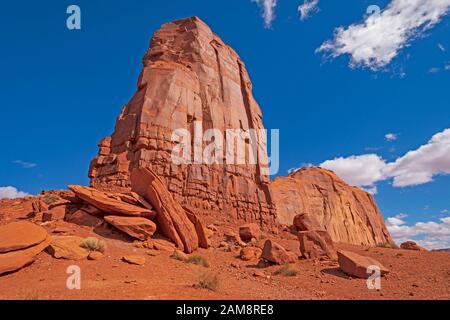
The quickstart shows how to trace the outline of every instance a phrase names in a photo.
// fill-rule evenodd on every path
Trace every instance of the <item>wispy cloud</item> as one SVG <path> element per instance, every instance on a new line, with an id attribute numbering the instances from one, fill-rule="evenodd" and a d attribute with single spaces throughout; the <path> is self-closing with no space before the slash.
<path id="1" fill-rule="evenodd" d="M 418 222 L 412 225 L 408 225 L 405 219 L 408 216 L 401 214 L 396 216 L 388 218 L 386 221 L 386 225 L 391 235 L 398 244 L 411 240 L 428 249 L 435 249 L 450 248 L 450 217 L 441 218 L 438 222 L 431 221 L 427 222 Z"/>
<path id="2" fill-rule="evenodd" d="M 21 166 L 26 169 L 30 169 L 35 167 L 38 165 L 34 163 L 28 162 L 21 160 L 16 160 L 12 162 L 15 164 L 21 165 Z"/>
<path id="3" fill-rule="evenodd" d="M 28 196 L 29 194 L 25 192 L 21 191 L 20 192 L 17 188 L 10 186 L 6 186 L 8 187 L 0 187 L 0 199 L 12 199 L 24 197 Z"/>
<path id="4" fill-rule="evenodd" d="M 386 162 L 382 157 L 376 154 L 370 154 L 355 156 L 337 158 L 323 162 L 320 166 L 334 171 L 348 183 L 358 186 L 365 187 L 373 187 L 377 182 L 390 179 L 393 179 L 393 187 L 399 187 L 414 186 L 431 182 L 436 175 L 445 174 L 450 174 L 450 128 L 434 135 L 428 142 L 417 149 L 410 151 L 403 156 L 390 163 Z"/>
<path id="5" fill-rule="evenodd" d="M 389 133 L 385 135 L 385 139 L 390 142 L 397 140 L 398 136 L 397 134 L 393 133 Z"/>
<path id="6" fill-rule="evenodd" d="M 262 13 L 266 28 L 270 28 L 275 18 L 275 11 L 277 4 L 277 0 L 253 0 L 251 1 L 257 3 L 260 8 L 261 6 L 262 12 Z"/>
<path id="7" fill-rule="evenodd" d="M 438 46 L 439 49 L 443 52 L 447 51 L 446 50 L 445 46 L 443 44 L 439 43 Z"/>
<path id="8" fill-rule="evenodd" d="M 299 5 L 298 10 L 300 14 L 300 19 L 303 21 L 309 18 L 312 14 L 316 13 L 320 10 L 318 6 L 319 2 L 319 0 L 305 0 L 303 4 Z"/>
<path id="9" fill-rule="evenodd" d="M 316 51 L 321 52 L 329 53 L 330 57 L 335 58 L 339 56 L 347 54 L 351 56 L 350 67 L 367 67 L 373 70 L 378 70 L 390 64 L 403 48 L 407 46 L 414 40 L 423 35 L 425 31 L 430 29 L 440 22 L 443 17 L 448 14 L 450 7 L 450 0 L 391 0 L 387 7 L 379 14 L 370 15 L 365 17 L 363 22 L 351 25 L 347 27 L 340 27 L 335 30 L 334 38 L 323 43 Z"/>

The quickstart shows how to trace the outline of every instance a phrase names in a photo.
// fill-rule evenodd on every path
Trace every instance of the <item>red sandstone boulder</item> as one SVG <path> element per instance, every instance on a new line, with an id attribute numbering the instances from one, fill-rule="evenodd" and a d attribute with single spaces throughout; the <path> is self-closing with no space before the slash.
<path id="1" fill-rule="evenodd" d="M 66 205 L 64 204 L 62 205 L 58 205 L 51 207 L 48 211 L 43 213 L 42 220 L 43 222 L 54 221 L 61 221 L 65 219 L 66 211 Z"/>
<path id="2" fill-rule="evenodd" d="M 298 257 L 294 253 L 286 251 L 282 246 L 275 242 L 271 240 L 267 240 L 264 245 L 261 257 L 262 258 L 273 263 L 281 265 L 288 263 L 292 263 L 296 261 Z"/>
<path id="3" fill-rule="evenodd" d="M 260 258 L 263 250 L 257 247 L 245 247 L 247 248 L 243 248 L 240 253 L 240 259 L 244 260 L 245 261 L 249 261 L 256 260 Z"/>
<path id="4" fill-rule="evenodd" d="M 163 182 L 150 168 L 137 168 L 132 171 L 131 180 L 133 191 L 144 197 L 155 209 L 157 213 L 156 217 L 161 233 L 170 239 L 181 249 L 186 253 L 191 253 L 197 249 L 199 245 L 199 240 L 195 226 L 189 219 L 185 211 L 180 204 L 175 201 Z"/>
<path id="5" fill-rule="evenodd" d="M 300 244 L 300 250 L 301 256 L 305 259 L 327 258 L 333 260 L 337 259 L 336 251 L 329 235 L 328 232 L 324 231 L 316 230 L 318 231 L 302 231 L 298 233 L 298 237 Z"/>
<path id="6" fill-rule="evenodd" d="M 154 217 L 154 212 L 148 209 L 132 204 L 123 201 L 124 195 L 105 192 L 100 191 L 92 188 L 74 185 L 70 185 L 69 188 L 71 190 L 75 193 L 77 197 L 94 206 L 104 212 L 111 214 L 123 215 L 128 216 L 136 216 L 152 218 Z"/>
<path id="7" fill-rule="evenodd" d="M 240 227 L 239 232 L 240 238 L 245 242 L 249 242 L 253 239 L 254 239 L 258 240 L 260 236 L 260 228 L 258 224 L 254 223 L 250 223 Z"/>
<path id="8" fill-rule="evenodd" d="M 98 227 L 103 224 L 103 220 L 84 211 L 84 210 L 81 209 L 76 211 L 72 214 L 70 216 L 67 220 L 68 222 L 82 226 L 86 226 L 95 228 Z"/>
<path id="9" fill-rule="evenodd" d="M 232 231 L 226 231 L 224 234 L 224 239 L 227 244 L 238 247 L 245 247 L 246 245 L 246 243 L 241 240 L 240 236 L 236 233 Z"/>
<path id="10" fill-rule="evenodd" d="M 25 249 L 34 246 L 43 242 L 48 236 L 47 231 L 43 228 L 35 224 L 28 222 L 14 222 L 0 227 L 0 253 L 4 253 L 16 250 Z"/>
<path id="11" fill-rule="evenodd" d="M 54 258 L 59 259 L 73 260 L 76 261 L 87 259 L 89 252 L 80 246 L 82 245 L 83 238 L 75 236 L 54 236 L 47 250 Z"/>
<path id="12" fill-rule="evenodd" d="M 133 238 L 138 239 L 144 241 L 152 237 L 156 230 L 156 224 L 150 220 L 145 218 L 137 217 L 108 216 L 105 216 L 104 218 L 106 222 L 107 222 L 123 232 L 127 234 Z"/>
<path id="13" fill-rule="evenodd" d="M 389 273 L 389 270 L 385 267 L 378 261 L 372 258 L 359 255 L 355 253 L 341 250 L 337 252 L 339 265 L 342 271 L 352 276 L 365 279 L 369 277 L 373 273 L 372 271 L 368 273 L 368 268 L 374 266 L 380 269 L 382 275 Z"/>
<path id="14" fill-rule="evenodd" d="M 428 251 L 428 250 L 418 245 L 416 242 L 412 241 L 408 241 L 406 242 L 405 242 L 400 245 L 401 249 L 407 250 L 422 251 Z"/>
<path id="15" fill-rule="evenodd" d="M 0 275 L 7 273 L 16 271 L 33 263 L 36 259 L 39 254 L 46 249 L 51 242 L 51 237 L 47 236 L 42 242 L 33 246 L 23 249 L 0 254 Z"/>

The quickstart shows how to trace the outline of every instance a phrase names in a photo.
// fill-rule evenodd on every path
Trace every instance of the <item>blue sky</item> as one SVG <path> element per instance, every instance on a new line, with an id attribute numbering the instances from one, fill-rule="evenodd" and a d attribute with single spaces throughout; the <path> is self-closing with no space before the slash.
<path id="1" fill-rule="evenodd" d="M 438 173 L 450 172 L 447 135 L 436 143 L 428 143 L 432 137 L 450 127 L 450 56 L 450 19 L 443 7 L 435 8 L 442 15 L 422 32 L 423 24 L 411 31 L 401 43 L 375 42 L 373 55 L 361 57 L 360 46 L 348 42 L 354 32 L 368 31 L 358 27 L 366 18 L 367 7 L 377 4 L 384 13 L 397 0 L 348 0 L 343 3 L 331 0 L 307 1 L 319 7 L 301 21 L 298 8 L 305 0 L 239 0 L 217 1 L 204 0 L 130 1 L 77 1 L 72 2 L 43 0 L 3 4 L 0 25 L 2 44 L 0 67 L 0 100 L 2 104 L 0 187 L 12 186 L 23 192 L 34 194 L 44 189 L 63 189 L 68 184 L 88 184 L 87 172 L 90 160 L 96 155 L 98 140 L 112 132 L 116 118 L 122 107 L 133 95 L 143 56 L 153 32 L 163 23 L 195 14 L 207 22 L 220 37 L 237 51 L 245 62 L 254 85 L 254 94 L 263 111 L 265 127 L 280 129 L 280 174 L 285 175 L 288 170 L 307 164 L 319 165 L 326 161 L 350 182 L 377 191 L 375 197 L 385 217 L 397 217 L 388 221 L 398 239 L 413 238 L 430 247 L 450 246 L 450 223 L 446 221 L 450 207 L 450 176 Z M 67 30 L 66 25 L 66 9 L 71 3 L 81 7 L 82 30 Z M 384 17 L 374 22 L 381 28 L 391 28 L 388 11 Z M 410 176 L 421 171 L 432 172 L 432 181 Z M 413 6 L 433 5 L 433 1 L 412 0 Z M 370 48 L 372 35 L 369 30 L 361 42 Z M 430 160 L 428 154 L 445 153 Z M 347 32 L 334 32 L 341 25 Z M 411 162 L 422 164 L 418 170 Z M 404 159 L 409 151 L 417 152 Z M 394 49 L 394 57 L 387 55 Z"/>

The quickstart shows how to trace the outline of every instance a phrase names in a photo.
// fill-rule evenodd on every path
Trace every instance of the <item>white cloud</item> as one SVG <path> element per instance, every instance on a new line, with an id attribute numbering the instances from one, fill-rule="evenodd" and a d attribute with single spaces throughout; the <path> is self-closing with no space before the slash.
<path id="1" fill-rule="evenodd" d="M 21 160 L 16 160 L 12 162 L 15 164 L 21 165 L 21 166 L 26 169 L 30 169 L 35 167 L 38 165 L 34 163 L 28 162 Z"/>
<path id="2" fill-rule="evenodd" d="M 305 20 L 311 16 L 311 14 L 316 13 L 319 11 L 318 4 L 319 4 L 319 0 L 305 0 L 303 4 L 299 5 L 298 10 L 300 14 L 300 18 L 302 21 Z"/>
<path id="3" fill-rule="evenodd" d="M 331 57 L 335 58 L 341 55 L 348 54 L 351 56 L 350 67 L 367 67 L 373 70 L 377 70 L 386 66 L 394 59 L 403 48 L 409 45 L 411 41 L 423 35 L 425 31 L 439 23 L 442 17 L 449 13 L 450 5 L 450 0 L 391 0 L 387 7 L 379 14 L 370 15 L 365 17 L 363 22 L 345 27 L 340 27 L 335 30 L 334 38 L 323 43 L 317 52 L 329 52 Z"/>
<path id="4" fill-rule="evenodd" d="M 439 49 L 443 52 L 447 51 L 446 50 L 445 46 L 443 44 L 439 43 L 438 46 Z"/>
<path id="5" fill-rule="evenodd" d="M 390 141 L 394 141 L 397 140 L 398 136 L 397 134 L 393 133 L 389 133 L 385 135 L 385 138 L 386 140 L 392 142 Z"/>
<path id="6" fill-rule="evenodd" d="M 432 221 L 428 222 L 418 222 L 410 226 L 404 221 L 405 215 L 398 215 L 394 217 L 387 218 L 386 225 L 391 235 L 396 243 L 400 244 L 406 241 L 415 241 L 420 245 L 428 249 L 435 249 L 450 248 L 450 217 L 442 218 L 437 222 Z"/>
<path id="7" fill-rule="evenodd" d="M 381 157 L 375 154 L 352 156 L 345 158 L 341 157 L 323 162 L 320 166 L 332 170 L 348 183 L 358 186 L 366 186 L 373 187 L 376 182 L 389 179 L 393 179 L 393 187 L 399 187 L 414 186 L 431 182 L 435 175 L 450 174 L 450 129 L 447 129 L 434 135 L 428 143 L 420 147 L 416 150 L 410 151 L 393 162 L 389 163 L 385 162 Z"/>
<path id="8" fill-rule="evenodd" d="M 252 1 L 257 3 L 262 9 L 263 13 L 263 16 L 266 28 L 270 28 L 275 18 L 275 9 L 277 5 L 277 0 L 252 0 Z"/>
<path id="9" fill-rule="evenodd" d="M 379 156 L 375 154 L 367 154 L 369 155 L 353 156 L 346 158 L 341 157 L 323 162 L 320 166 L 333 171 L 346 182 L 352 185 L 359 186 L 371 186 L 378 181 L 383 180 L 384 178 L 382 170 L 386 167 L 386 162 Z"/>
<path id="10" fill-rule="evenodd" d="M 408 152 L 407 154 L 397 160 L 393 163 L 388 164 L 385 170 L 385 176 L 394 178 L 393 185 L 397 187 L 412 186 L 427 183 L 432 181 L 434 176 L 440 174 L 450 174 L 450 129 L 447 129 L 435 135 L 434 135 L 430 141 L 416 150 Z"/>
<path id="11" fill-rule="evenodd" d="M 20 191 L 18 191 L 17 188 L 10 186 L 6 186 L 8 187 L 0 187 L 0 199 L 12 199 L 24 197 L 28 196 L 30 194 Z"/>

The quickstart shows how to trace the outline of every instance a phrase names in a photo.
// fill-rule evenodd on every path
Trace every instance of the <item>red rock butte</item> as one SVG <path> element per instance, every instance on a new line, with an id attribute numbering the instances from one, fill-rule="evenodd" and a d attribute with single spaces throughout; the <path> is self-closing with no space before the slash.
<path id="1" fill-rule="evenodd" d="M 268 177 L 262 174 L 263 168 L 259 165 L 241 165 L 223 164 L 211 165 L 191 164 L 175 165 L 170 157 L 175 143 L 171 141 L 172 133 L 177 129 L 188 129 L 194 136 L 194 123 L 201 122 L 203 131 L 213 128 L 224 132 L 228 129 L 263 129 L 262 113 L 252 94 L 252 84 L 244 64 L 236 52 L 227 45 L 199 18 L 192 17 L 164 24 L 153 36 L 149 48 L 143 59 L 143 69 L 139 77 L 136 93 L 124 107 L 116 123 L 114 133 L 100 142 L 98 155 L 91 163 L 89 175 L 92 187 L 108 191 L 128 191 L 130 187 L 130 174 L 133 169 L 149 167 L 163 179 L 175 200 L 184 206 L 218 214 L 228 213 L 234 219 L 258 223 L 263 226 L 270 227 L 276 224 L 276 215 L 268 184 Z M 265 142 L 258 141 L 259 146 L 265 146 Z"/>

